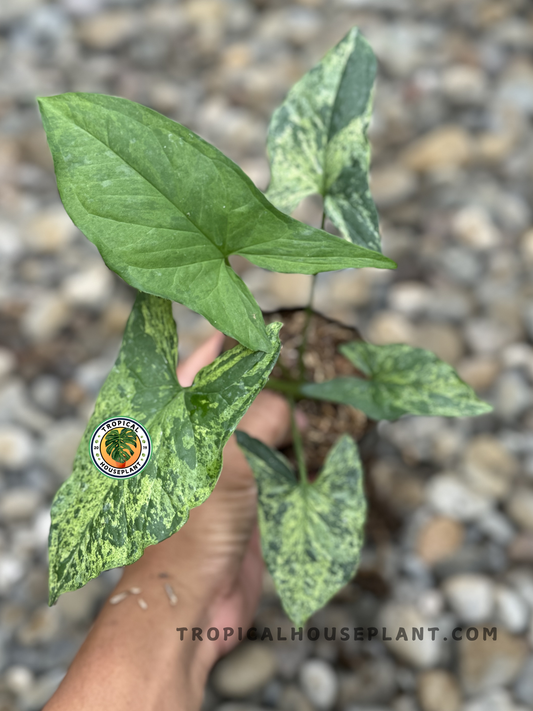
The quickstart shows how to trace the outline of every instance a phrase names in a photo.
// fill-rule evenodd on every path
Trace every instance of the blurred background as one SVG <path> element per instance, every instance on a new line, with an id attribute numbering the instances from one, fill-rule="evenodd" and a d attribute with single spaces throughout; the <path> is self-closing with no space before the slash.
<path id="1" fill-rule="evenodd" d="M 205 710 L 246 711 L 272 707 L 286 711 L 524 711 L 533 701 L 533 325 L 533 235 L 531 209 L 533 161 L 533 5 L 527 0 L 254 0 L 0 0 L 0 711 L 40 710 L 62 678 L 104 598 L 121 574 L 113 570 L 47 608 L 47 541 L 51 498 L 66 477 L 97 393 L 115 358 L 134 293 L 105 267 L 95 248 L 73 227 L 58 198 L 51 162 L 34 97 L 73 90 L 116 94 L 147 105 L 192 128 L 240 164 L 262 190 L 269 180 L 264 141 L 270 115 L 290 86 L 354 25 L 360 26 L 379 58 L 379 70 L 371 135 L 373 150 L 372 190 L 380 212 L 385 253 L 399 263 L 397 271 L 349 271 L 319 276 L 316 304 L 326 314 L 357 327 L 373 343 L 404 342 L 433 350 L 494 406 L 494 413 L 477 419 L 408 418 L 378 427 L 381 436 L 367 476 L 384 513 L 381 533 L 368 539 L 358 577 L 312 620 L 315 626 L 439 626 L 498 626 L 498 641 L 256 643 L 235 651 L 215 669 L 206 694 Z M 273 274 L 241 264 L 242 274 L 265 309 L 307 303 L 309 277 Z M 211 326 L 182 307 L 176 307 L 182 356 L 208 336 Z M 289 628 L 267 576 L 257 624 Z M 296 216 L 316 224 L 320 208 L 311 200 L 299 208 Z"/>

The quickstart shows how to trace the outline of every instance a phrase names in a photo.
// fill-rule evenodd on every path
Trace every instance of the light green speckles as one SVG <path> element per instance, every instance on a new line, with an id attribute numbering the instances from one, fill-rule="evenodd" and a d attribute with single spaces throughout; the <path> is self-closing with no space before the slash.
<path id="1" fill-rule="evenodd" d="M 141 556 L 145 548 L 167 538 L 186 522 L 191 508 L 200 504 L 209 496 L 218 478 L 222 464 L 222 449 L 244 413 L 264 385 L 276 361 L 280 346 L 278 335 L 281 324 L 268 325 L 269 353 L 248 350 L 242 346 L 237 346 L 200 372 L 191 388 L 181 388 L 176 377 L 177 337 L 170 302 L 139 292 L 126 328 L 119 356 L 100 392 L 95 407 L 75 457 L 73 473 L 57 492 L 52 508 L 52 522 L 49 540 L 50 575 L 49 580 L 50 604 L 54 603 L 61 593 L 79 588 L 102 571 L 134 562 Z M 99 473 L 90 460 L 88 448 L 93 431 L 103 420 L 116 416 L 128 416 L 140 422 L 149 431 L 152 442 L 152 456 L 148 465 L 136 478 L 115 481 Z M 218 398 L 228 393 L 229 403 L 222 421 L 219 414 Z"/>
<path id="2" fill-rule="evenodd" d="M 346 239 L 376 251 L 381 251 L 377 213 L 370 194 L 368 179 L 370 147 L 366 134 L 371 115 L 373 87 L 376 64 L 372 50 L 357 28 L 353 28 L 331 51 L 292 88 L 283 104 L 273 115 L 269 130 L 268 147 L 272 177 L 266 196 L 280 209 L 290 214 L 306 195 L 317 193 L 324 197 L 324 210 Z"/>
<path id="3" fill-rule="evenodd" d="M 462 381 L 452 367 L 439 359 L 430 351 L 399 344 L 376 346 L 360 341 L 342 345 L 339 350 L 369 379 L 365 380 L 354 377 L 343 377 L 320 383 L 312 383 L 302 386 L 302 393 L 310 397 L 349 404 L 363 411 L 371 418 L 394 420 L 405 414 L 455 417 L 480 415 L 491 411 L 493 407 L 478 399 L 471 387 Z"/>
<path id="4" fill-rule="evenodd" d="M 355 573 L 363 540 L 363 530 L 366 512 L 366 503 L 363 492 L 361 465 L 356 444 L 349 436 L 342 436 L 330 451 L 319 477 L 312 484 L 299 484 L 289 463 L 282 455 L 238 430 L 237 439 L 257 479 L 259 494 L 259 521 L 263 557 L 274 580 L 285 610 L 296 626 L 302 626 L 311 615 L 325 604 Z"/>

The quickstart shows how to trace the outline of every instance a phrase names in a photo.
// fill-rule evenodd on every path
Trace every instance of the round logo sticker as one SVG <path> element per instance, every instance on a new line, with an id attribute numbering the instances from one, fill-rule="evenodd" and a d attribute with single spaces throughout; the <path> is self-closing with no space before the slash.
<path id="1" fill-rule="evenodd" d="M 90 453 L 93 463 L 100 472 L 109 477 L 117 479 L 126 479 L 137 475 L 145 468 L 150 459 L 152 447 L 148 432 L 141 424 L 131 418 L 123 417 L 115 417 L 102 422 L 93 433 L 90 444 Z"/>

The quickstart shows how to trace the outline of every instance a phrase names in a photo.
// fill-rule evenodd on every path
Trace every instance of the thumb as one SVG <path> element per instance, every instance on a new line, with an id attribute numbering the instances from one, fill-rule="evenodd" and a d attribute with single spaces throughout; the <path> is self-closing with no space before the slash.
<path id="1" fill-rule="evenodd" d="M 188 387 L 192 384 L 197 373 L 204 367 L 212 362 L 220 353 L 225 337 L 223 333 L 217 331 L 186 359 L 178 364 L 177 371 L 178 381 L 182 387 Z"/>

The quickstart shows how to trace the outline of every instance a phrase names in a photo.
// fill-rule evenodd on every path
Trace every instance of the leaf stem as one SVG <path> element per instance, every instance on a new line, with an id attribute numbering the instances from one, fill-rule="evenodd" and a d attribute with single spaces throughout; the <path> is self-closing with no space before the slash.
<path id="1" fill-rule="evenodd" d="M 302 334 L 302 340 L 298 349 L 299 355 L 299 367 L 300 377 L 303 381 L 305 373 L 304 354 L 307 347 L 309 326 L 313 312 L 312 306 L 315 288 L 316 287 L 317 275 L 315 274 L 312 279 L 310 295 L 308 304 L 306 308 L 305 319 Z M 326 216 L 325 214 L 325 210 L 323 210 L 321 224 L 321 229 L 324 229 Z"/>
<path id="2" fill-rule="evenodd" d="M 308 480 L 302 438 L 296 422 L 295 413 L 295 400 L 290 396 L 288 398 L 290 406 L 291 426 L 294 450 L 295 452 L 298 465 L 299 477 L 300 483 L 304 485 L 308 485 Z"/>

